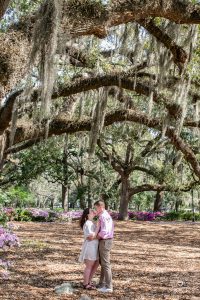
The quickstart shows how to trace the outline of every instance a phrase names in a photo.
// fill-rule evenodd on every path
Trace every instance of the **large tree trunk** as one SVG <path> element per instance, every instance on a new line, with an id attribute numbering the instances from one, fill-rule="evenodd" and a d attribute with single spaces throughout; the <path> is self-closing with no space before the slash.
<path id="1" fill-rule="evenodd" d="M 0 0 L 0 20 L 2 18 L 8 6 L 11 1 L 9 0 Z"/>
<path id="2" fill-rule="evenodd" d="M 69 174 L 68 173 L 68 136 L 66 133 L 65 138 L 65 142 L 63 152 L 63 173 L 64 181 L 62 185 L 62 207 L 64 210 L 68 210 L 69 205 L 68 202 L 68 185 L 69 187 L 68 178 Z"/>
<path id="3" fill-rule="evenodd" d="M 182 203 L 183 202 L 179 199 L 177 199 L 175 203 L 175 211 L 178 212 L 179 212 L 179 209 Z"/>
<path id="4" fill-rule="evenodd" d="M 63 184 L 62 187 L 62 207 L 65 211 L 68 210 L 68 187 L 64 186 Z"/>
<path id="5" fill-rule="evenodd" d="M 131 196 L 129 192 L 129 178 L 128 176 L 124 176 L 121 181 L 121 195 L 120 199 L 119 216 L 119 220 L 128 220 L 128 205 L 131 198 Z"/>
<path id="6" fill-rule="evenodd" d="M 50 198 L 50 207 L 53 211 L 54 207 L 54 197 Z"/>
<path id="7" fill-rule="evenodd" d="M 161 211 L 164 194 L 164 191 L 158 191 L 156 194 L 155 202 L 154 203 L 154 209 L 155 213 L 157 211 Z"/>

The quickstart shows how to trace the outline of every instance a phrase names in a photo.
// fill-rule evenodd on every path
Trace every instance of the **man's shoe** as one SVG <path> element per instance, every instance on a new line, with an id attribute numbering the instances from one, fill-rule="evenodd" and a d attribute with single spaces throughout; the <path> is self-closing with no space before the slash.
<path id="1" fill-rule="evenodd" d="M 102 287 L 103 288 L 99 288 L 98 291 L 104 293 L 112 293 L 113 291 L 113 289 L 112 288 Z"/>
<path id="2" fill-rule="evenodd" d="M 105 287 L 106 284 L 104 282 L 102 283 L 98 282 L 100 283 L 96 284 L 96 288 L 99 289 L 100 289 L 104 287 Z"/>

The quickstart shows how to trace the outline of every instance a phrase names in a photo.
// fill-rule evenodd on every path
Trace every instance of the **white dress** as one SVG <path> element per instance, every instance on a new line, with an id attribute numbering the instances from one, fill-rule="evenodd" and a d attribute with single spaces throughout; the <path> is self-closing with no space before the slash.
<path id="1" fill-rule="evenodd" d="M 87 237 L 93 233 L 95 232 L 96 227 L 94 223 L 92 221 L 88 220 L 87 220 L 83 228 L 84 236 L 84 240 L 79 258 L 79 262 L 84 262 L 85 259 L 91 260 L 95 260 L 94 261 L 99 259 L 98 249 L 98 245 L 99 243 L 98 239 L 91 240 L 87 240 Z"/>

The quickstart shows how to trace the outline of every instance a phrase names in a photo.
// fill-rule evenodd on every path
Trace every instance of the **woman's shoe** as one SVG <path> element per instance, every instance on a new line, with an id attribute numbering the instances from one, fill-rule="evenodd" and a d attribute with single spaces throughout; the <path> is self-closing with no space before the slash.
<path id="1" fill-rule="evenodd" d="M 89 284 L 85 284 L 87 285 L 83 285 L 83 288 L 87 290 L 92 290 L 97 289 L 95 287 Z"/>
<path id="2" fill-rule="evenodd" d="M 96 283 L 90 282 L 89 281 L 89 285 L 95 288 L 96 288 Z"/>

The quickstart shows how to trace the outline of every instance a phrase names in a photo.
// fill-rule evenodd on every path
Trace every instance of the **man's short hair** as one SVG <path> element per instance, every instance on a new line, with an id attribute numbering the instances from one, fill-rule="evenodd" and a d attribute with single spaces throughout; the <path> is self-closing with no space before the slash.
<path id="1" fill-rule="evenodd" d="M 105 209 L 105 205 L 104 201 L 100 200 L 99 200 L 95 202 L 94 205 L 95 206 L 104 207 Z"/>

